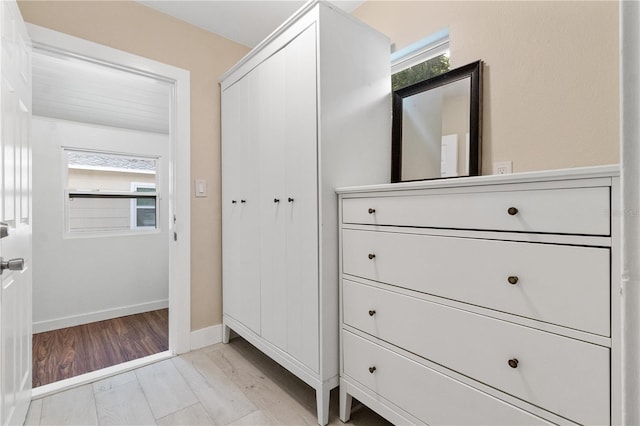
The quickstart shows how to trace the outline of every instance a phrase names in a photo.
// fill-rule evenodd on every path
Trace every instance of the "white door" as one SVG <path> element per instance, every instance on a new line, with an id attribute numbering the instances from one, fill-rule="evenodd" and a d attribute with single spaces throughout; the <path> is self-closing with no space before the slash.
<path id="1" fill-rule="evenodd" d="M 31 51 L 27 31 L 15 1 L 1 1 L 0 6 L 0 19 L 2 39 L 0 61 L 1 89 L 0 97 L 1 105 L 0 124 L 1 134 L 0 153 L 2 160 L 0 164 L 0 219 L 3 223 L 0 235 L 0 255 L 3 259 L 4 270 L 0 276 L 0 359 L 0 421 L 1 425 L 14 424 L 23 424 L 31 397 L 31 200 L 31 155 L 30 136 L 31 98 Z"/>
<path id="2" fill-rule="evenodd" d="M 318 178 L 317 112 L 316 59 L 316 29 L 314 25 L 309 27 L 286 47 L 285 68 L 288 74 L 296 78 L 288 78 L 285 90 L 285 114 L 287 121 L 285 140 L 285 196 L 293 200 L 287 203 L 286 226 L 287 344 L 288 352 L 293 356 L 315 372 L 319 372 L 319 296 L 318 235 L 319 231 Z"/>
<path id="3" fill-rule="evenodd" d="M 257 83 L 251 95 L 258 112 L 255 117 L 254 124 L 258 130 L 256 135 L 259 152 L 260 234 L 261 333 L 262 337 L 283 350 L 287 350 L 286 328 L 287 320 L 286 282 L 285 243 L 285 214 L 289 211 L 285 183 L 284 157 L 285 153 L 285 129 L 287 124 L 284 105 L 285 101 L 286 70 L 284 61 L 286 48 L 267 59 L 252 71 Z"/>
<path id="4" fill-rule="evenodd" d="M 249 111 L 249 79 L 245 77 L 237 82 L 222 93 L 222 175 L 223 187 L 222 191 L 223 251 L 223 312 L 260 335 L 260 288 L 259 265 L 258 192 L 255 183 L 257 174 L 255 160 L 257 156 L 251 143 L 252 134 L 255 130 L 249 126 L 251 118 L 247 115 Z"/>

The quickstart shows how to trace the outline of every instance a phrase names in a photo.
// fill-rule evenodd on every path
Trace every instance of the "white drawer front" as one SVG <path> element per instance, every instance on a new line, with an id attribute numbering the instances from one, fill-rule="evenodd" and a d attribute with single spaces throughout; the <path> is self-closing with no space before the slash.
<path id="1" fill-rule="evenodd" d="M 543 419 L 521 410 L 447 376 L 435 371 L 351 333 L 343 330 L 344 373 L 416 417 L 427 424 L 442 425 L 521 425 L 548 424 Z M 369 367 L 376 367 L 372 374 Z"/>
<path id="2" fill-rule="evenodd" d="M 595 235 L 610 235 L 610 196 L 608 187 L 492 192 L 380 197 L 343 199 L 343 221 L 347 223 L 487 230 Z M 517 208 L 517 213 L 509 215 L 509 208 Z"/>
<path id="3" fill-rule="evenodd" d="M 610 422 L 609 411 L 609 349 L 595 345 L 479 315 L 349 281 L 343 279 L 343 313 L 344 323 L 482 382 L 579 423 L 590 424 L 606 424 Z M 518 359 L 517 367 L 512 369 L 508 361 Z"/>
<path id="4" fill-rule="evenodd" d="M 610 336 L 610 249 L 501 241 L 353 230 L 343 230 L 343 269 L 344 273 L 411 289 L 421 292 L 461 301 L 605 336 Z"/>

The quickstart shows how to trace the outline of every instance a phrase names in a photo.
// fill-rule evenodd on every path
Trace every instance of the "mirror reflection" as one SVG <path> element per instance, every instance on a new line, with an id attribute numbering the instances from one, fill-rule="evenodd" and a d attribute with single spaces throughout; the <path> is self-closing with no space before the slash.
<path id="1" fill-rule="evenodd" d="M 476 62 L 394 92 L 394 104 L 392 158 L 392 182 L 442 178 L 462 176 L 471 176 L 479 174 L 480 122 L 480 62 Z"/>
<path id="2" fill-rule="evenodd" d="M 416 94 L 403 100 L 402 145 L 402 180 L 414 180 L 438 177 L 450 177 L 468 175 L 469 135 L 470 119 L 469 119 L 471 79 L 469 77 L 459 81 Z"/>

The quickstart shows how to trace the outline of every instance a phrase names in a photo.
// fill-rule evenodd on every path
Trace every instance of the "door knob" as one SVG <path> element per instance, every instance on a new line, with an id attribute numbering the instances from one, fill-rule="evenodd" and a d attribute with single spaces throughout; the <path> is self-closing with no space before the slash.
<path id="1" fill-rule="evenodd" d="M 8 260 L 4 260 L 4 258 L 0 257 L 0 275 L 5 269 L 11 270 L 20 271 L 24 269 L 24 259 L 22 258 L 11 259 L 7 261 Z"/>

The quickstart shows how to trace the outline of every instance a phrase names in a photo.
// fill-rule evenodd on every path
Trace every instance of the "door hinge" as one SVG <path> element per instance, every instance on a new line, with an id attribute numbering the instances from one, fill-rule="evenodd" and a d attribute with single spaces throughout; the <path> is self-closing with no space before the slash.
<path id="1" fill-rule="evenodd" d="M 177 232 L 174 232 L 174 241 L 177 241 Z"/>

